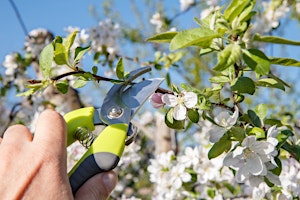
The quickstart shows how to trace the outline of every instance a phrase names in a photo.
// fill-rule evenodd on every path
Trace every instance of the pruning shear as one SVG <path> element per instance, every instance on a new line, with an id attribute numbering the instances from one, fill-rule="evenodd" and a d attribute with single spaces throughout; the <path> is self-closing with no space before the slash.
<path id="1" fill-rule="evenodd" d="M 68 146 L 77 140 L 81 141 L 88 149 L 86 153 L 82 157 L 76 164 L 69 173 L 69 179 L 72 189 L 73 194 L 91 177 L 96 174 L 114 169 L 117 165 L 122 155 L 125 145 L 129 145 L 133 140 L 136 135 L 136 132 L 130 121 L 145 102 L 157 89 L 164 79 L 158 78 L 143 80 L 137 83 L 133 83 L 133 80 L 145 73 L 150 71 L 152 67 L 144 67 L 130 72 L 123 84 L 114 84 L 106 95 L 101 108 L 87 107 L 75 110 L 68 113 L 64 116 L 67 126 L 68 133 L 67 138 L 67 146 Z M 97 125 L 104 125 L 106 126 L 102 132 L 98 135 L 92 134 L 92 133 Z"/>

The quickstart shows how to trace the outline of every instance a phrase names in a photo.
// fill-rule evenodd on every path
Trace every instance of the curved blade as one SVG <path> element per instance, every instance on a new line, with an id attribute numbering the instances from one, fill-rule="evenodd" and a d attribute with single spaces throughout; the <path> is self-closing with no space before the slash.
<path id="1" fill-rule="evenodd" d="M 159 78 L 153 79 L 148 79 L 132 85 L 125 85 L 121 84 L 119 85 L 115 85 L 111 88 L 103 102 L 100 113 L 100 119 L 106 124 L 125 123 L 129 124 L 129 123 L 134 115 L 141 107 L 145 102 L 155 91 L 163 81 L 165 79 Z"/>
<path id="2" fill-rule="evenodd" d="M 155 78 L 153 79 L 148 79 L 135 84 L 128 88 L 127 90 L 123 91 L 121 98 L 123 103 L 127 107 L 131 109 L 131 116 L 133 117 L 136 113 L 142 106 L 152 94 L 156 91 L 159 86 L 164 80 L 163 78 Z"/>

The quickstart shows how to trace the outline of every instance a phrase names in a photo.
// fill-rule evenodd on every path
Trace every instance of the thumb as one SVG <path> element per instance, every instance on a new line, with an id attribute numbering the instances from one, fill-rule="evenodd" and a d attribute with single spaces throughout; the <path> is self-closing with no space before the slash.
<path id="1" fill-rule="evenodd" d="M 75 199 L 78 200 L 82 199 L 97 200 L 106 200 L 109 196 L 112 191 L 115 187 L 117 183 L 117 176 L 115 172 L 114 171 L 111 171 L 107 172 L 103 172 L 96 175 L 91 178 L 79 188 L 75 195 Z"/>

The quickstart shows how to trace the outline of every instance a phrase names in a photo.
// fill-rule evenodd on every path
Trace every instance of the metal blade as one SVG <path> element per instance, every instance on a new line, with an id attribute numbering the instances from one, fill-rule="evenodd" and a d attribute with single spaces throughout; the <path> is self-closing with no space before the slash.
<path id="1" fill-rule="evenodd" d="M 122 101 L 125 106 L 131 109 L 131 119 L 152 94 L 156 91 L 159 86 L 164 80 L 163 78 L 155 78 L 153 79 L 148 79 L 140 82 L 133 85 L 127 89 L 124 90 L 121 96 Z"/>

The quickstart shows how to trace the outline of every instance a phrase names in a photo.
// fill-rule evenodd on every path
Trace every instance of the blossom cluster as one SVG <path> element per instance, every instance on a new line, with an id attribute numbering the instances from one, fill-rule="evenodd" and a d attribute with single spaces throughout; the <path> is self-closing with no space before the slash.
<path id="1" fill-rule="evenodd" d="M 167 94 L 155 93 L 151 96 L 150 101 L 150 102 L 154 108 L 159 108 L 165 105 L 174 108 L 173 117 L 174 119 L 178 120 L 182 120 L 186 119 L 187 111 L 187 109 L 190 109 L 195 107 L 198 101 L 198 98 L 196 93 L 192 92 L 189 92 L 183 91 L 178 94 L 177 93 L 173 94 Z"/>

